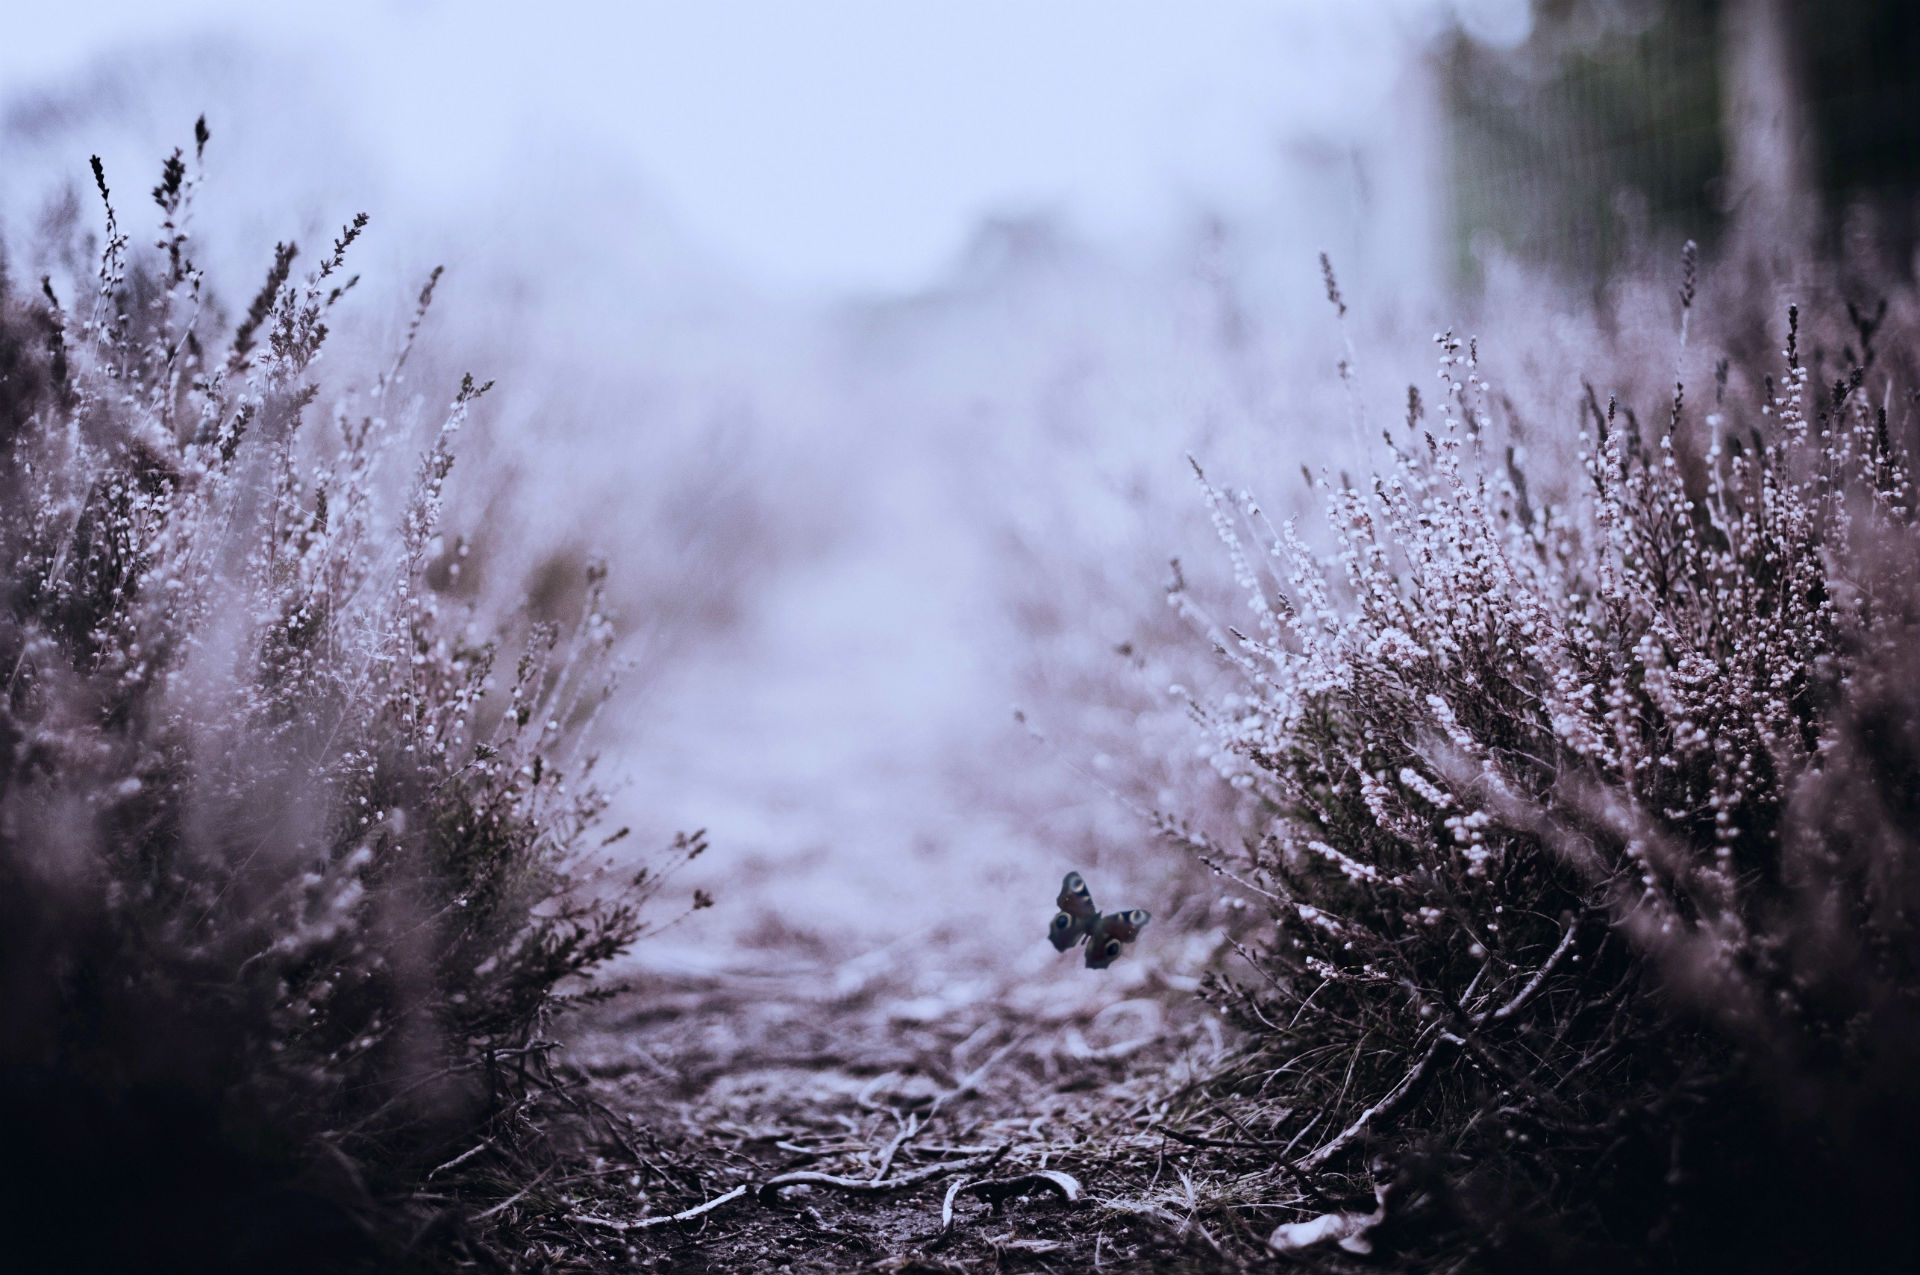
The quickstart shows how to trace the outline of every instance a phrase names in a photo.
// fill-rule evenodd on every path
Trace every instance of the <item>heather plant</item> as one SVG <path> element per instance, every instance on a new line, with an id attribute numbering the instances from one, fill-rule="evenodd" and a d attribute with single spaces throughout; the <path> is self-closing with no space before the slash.
<path id="1" fill-rule="evenodd" d="M 1250 1157 L 1311 1212 L 1332 1214 L 1359 1248 L 1384 1240 L 1432 1265 L 1820 1265 L 1835 1260 L 1902 1269 L 1914 1259 L 1911 1066 L 1920 1059 L 1913 798 L 1920 786 L 1911 392 L 1876 351 L 1885 309 L 1850 308 L 1850 324 L 1813 344 L 1793 309 L 1775 367 L 1717 365 L 1712 391 L 1674 387 L 1648 416 L 1589 389 L 1579 407 L 1577 462 L 1562 470 L 1484 377 L 1476 343 L 1441 335 L 1438 395 L 1412 391 L 1370 477 L 1310 477 L 1326 505 L 1328 540 L 1266 517 L 1253 497 L 1200 481 L 1251 618 L 1221 621 L 1186 590 L 1171 600 L 1208 635 L 1231 675 L 1229 688 L 1190 701 L 1236 803 L 1235 837 L 1211 837 L 1170 816 L 1162 826 L 1232 879 L 1263 922 L 1234 940 L 1239 958 L 1206 989 L 1249 1036 L 1192 1107 L 1214 1136 L 1183 1136 Z M 1695 319 L 1696 261 L 1688 245 L 1678 345 Z M 1748 402 L 1727 391 L 1731 372 L 1764 391 Z M 1280 1230 L 1276 1248 L 1341 1231 Z"/>
<path id="2" fill-rule="evenodd" d="M 367 221 L 356 217 L 302 277 L 293 244 L 278 246 L 263 286 L 229 329 L 194 258 L 190 218 L 208 134 L 199 126 L 192 156 L 175 152 L 152 193 L 161 224 L 151 251 L 135 251 L 97 159 L 92 170 L 107 215 L 96 275 L 65 300 L 52 278 L 31 295 L 0 274 L 0 1071 L 0 1126 L 21 1174 L 6 1196 L 10 1259 L 35 1267 L 341 1265 L 392 1257 L 386 1206 L 450 1158 L 511 1176 L 510 1159 L 459 1154 L 538 1138 L 540 1105 L 561 1090 L 542 1029 L 569 1003 L 597 994 L 592 975 L 643 931 L 639 908 L 658 880 L 592 861 L 590 834 L 605 804 L 582 740 L 610 688 L 603 566 L 588 568 L 578 625 L 530 624 L 508 659 L 428 583 L 458 578 L 463 543 L 439 526 L 456 437 L 489 387 L 467 377 L 429 424 L 406 372 L 440 272 L 428 279 L 400 350 L 358 384 L 322 377 L 330 327 L 355 283 L 345 264 Z M 432 1209 L 458 1213 L 457 1173 Z"/>

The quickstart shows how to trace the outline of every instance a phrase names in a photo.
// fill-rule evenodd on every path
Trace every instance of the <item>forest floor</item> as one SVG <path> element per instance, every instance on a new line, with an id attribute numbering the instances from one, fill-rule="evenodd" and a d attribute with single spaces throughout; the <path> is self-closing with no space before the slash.
<path id="1" fill-rule="evenodd" d="M 1298 1197 L 1272 1200 L 1273 1178 L 1230 1147 L 1191 1146 L 1168 1132 L 1219 1126 L 1191 1091 L 1229 1045 L 1217 1018 L 1186 988 L 1144 971 L 1090 1003 L 1056 995 L 1059 977 L 998 986 L 960 1005 L 919 995 L 888 961 L 845 964 L 828 977 L 784 975 L 658 978 L 641 993 L 600 1005 L 577 1025 L 568 1056 L 586 1092 L 607 1116 L 603 1133 L 570 1170 L 508 1202 L 497 1220 L 523 1237 L 525 1269 L 823 1272 L 1226 1271 L 1270 1264 L 1264 1241 L 1275 1223 L 1300 1217 Z"/>

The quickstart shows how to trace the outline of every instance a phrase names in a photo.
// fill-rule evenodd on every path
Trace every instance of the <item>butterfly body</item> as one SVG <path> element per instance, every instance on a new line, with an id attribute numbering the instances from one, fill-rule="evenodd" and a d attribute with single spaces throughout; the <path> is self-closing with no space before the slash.
<path id="1" fill-rule="evenodd" d="M 1064 879 L 1057 903 L 1060 910 L 1050 923 L 1048 938 L 1057 951 L 1065 952 L 1084 940 L 1088 944 L 1084 962 L 1090 969 L 1105 969 L 1123 952 L 1123 944 L 1132 942 L 1150 919 L 1148 911 L 1136 909 L 1104 915 L 1094 906 L 1084 880 L 1078 872 L 1069 872 Z"/>

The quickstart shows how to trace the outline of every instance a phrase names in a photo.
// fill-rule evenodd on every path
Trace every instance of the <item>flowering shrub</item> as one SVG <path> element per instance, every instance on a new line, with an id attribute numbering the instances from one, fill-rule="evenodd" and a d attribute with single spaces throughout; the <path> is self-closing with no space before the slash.
<path id="1" fill-rule="evenodd" d="M 1216 977 L 1208 990 L 1250 1034 L 1250 1044 L 1213 1085 L 1226 1145 L 1260 1153 L 1314 1204 L 1389 1191 L 1386 1230 L 1455 1262 L 1767 1263 L 1905 1265 L 1916 1251 L 1905 1207 L 1916 1106 L 1905 1078 L 1919 1055 L 1914 794 L 1920 791 L 1920 594 L 1907 404 L 1873 350 L 1878 317 L 1858 313 L 1828 366 L 1808 367 L 1798 312 L 1789 311 L 1783 363 L 1757 405 L 1732 400 L 1725 359 L 1706 413 L 1678 383 L 1652 426 L 1588 391 L 1572 481 L 1537 459 L 1483 377 L 1474 343 L 1440 337 L 1440 394 L 1430 410 L 1415 390 L 1378 473 L 1361 484 L 1320 482 L 1334 539 L 1327 553 L 1201 478 L 1252 623 L 1216 626 L 1186 594 L 1173 596 L 1238 672 L 1233 692 L 1191 705 L 1240 801 L 1241 844 L 1224 849 L 1170 818 L 1165 824 L 1263 904 L 1272 928 L 1242 952 L 1256 973 Z M 1781 1209 L 1762 1233 L 1733 1220 L 1772 1203 Z M 1692 313 L 1695 265 L 1689 248 L 1681 314 Z"/>
<path id="2" fill-rule="evenodd" d="M 344 264 L 367 219 L 356 218 L 302 280 L 292 244 L 279 246 L 265 283 L 225 340 L 188 235 L 205 125 L 191 160 L 176 151 L 152 194 L 162 219 L 154 253 L 135 254 L 109 200 L 98 278 L 71 304 L 48 279 L 32 297 L 0 278 L 0 1071 L 0 1127 L 18 1169 L 4 1204 L 12 1259 L 33 1267 L 343 1265 L 374 1250 L 378 1202 L 484 1132 L 504 1139 L 527 1123 L 523 1099 L 548 1079 L 539 1028 L 637 935 L 648 876 L 601 890 L 582 855 L 603 804 L 580 739 L 608 686 L 598 567 L 574 633 L 537 626 L 508 670 L 425 583 L 459 573 L 437 525 L 456 435 L 487 387 L 465 379 L 410 470 L 405 463 L 422 400 L 405 397 L 405 371 L 438 271 L 393 362 L 316 421 L 328 327 L 354 282 Z"/>

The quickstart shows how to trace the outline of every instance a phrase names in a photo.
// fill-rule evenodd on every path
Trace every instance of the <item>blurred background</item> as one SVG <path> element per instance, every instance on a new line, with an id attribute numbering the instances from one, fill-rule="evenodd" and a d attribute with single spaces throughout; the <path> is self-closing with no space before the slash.
<path id="1" fill-rule="evenodd" d="M 148 229 L 143 191 L 204 112 L 213 136 L 194 234 L 217 296 L 236 314 L 284 238 L 319 247 L 357 210 L 373 214 L 351 324 L 375 344 L 396 341 L 427 271 L 448 266 L 412 383 L 443 399 L 466 369 L 499 382 L 462 453 L 451 521 L 473 544 L 463 591 L 484 617 L 567 616 L 589 556 L 609 559 L 628 669 L 599 744 L 631 846 L 705 826 L 716 848 L 684 880 L 722 901 L 641 949 L 640 964 L 684 972 L 907 967 L 930 1009 L 985 992 L 981 975 L 1072 975 L 1041 939 L 1061 873 L 1083 868 L 1105 907 L 1146 906 L 1167 919 L 1120 977 L 1179 971 L 1212 906 L 1137 808 L 1171 804 L 1197 759 L 1168 684 L 1192 675 L 1162 588 L 1172 570 L 1207 580 L 1211 536 L 1186 455 L 1284 513 L 1306 501 L 1298 469 L 1351 464 L 1359 437 L 1398 416 L 1441 328 L 1525 333 L 1541 415 L 1567 412 L 1606 290 L 1694 237 L 1720 258 L 1842 255 L 1887 279 L 1911 279 L 1920 238 L 1920 7 L 1897 0 L 1228 0 L 1196 6 L 1143 0 L 854 0 L 599 4 L 348 0 L 327 5 L 97 0 L 80 10 L 15 7 L 0 41 L 0 244 L 16 281 L 83 267 L 100 223 L 86 158 L 99 154 L 136 242 Z M 1320 252 L 1337 268 L 1343 306 L 1330 306 Z"/>

